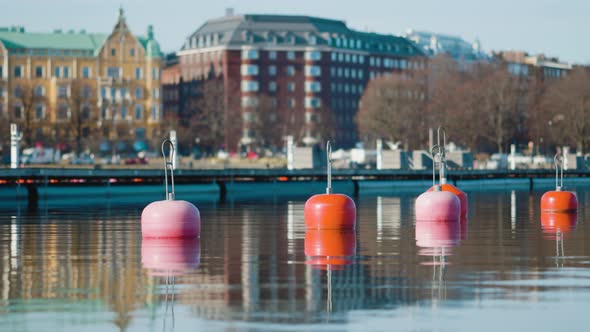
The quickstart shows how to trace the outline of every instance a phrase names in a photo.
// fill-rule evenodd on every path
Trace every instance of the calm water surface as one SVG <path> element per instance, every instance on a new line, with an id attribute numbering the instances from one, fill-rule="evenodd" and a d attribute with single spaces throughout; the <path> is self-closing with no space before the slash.
<path id="1" fill-rule="evenodd" d="M 18 207 L 0 212 L 0 331 L 230 331 L 341 331 L 427 331 L 520 330 L 553 331 L 560 329 L 587 330 L 590 322 L 590 229 L 588 225 L 590 192 L 577 190 L 581 209 L 576 217 L 557 220 L 558 228 L 542 223 L 538 206 L 541 192 L 469 192 L 469 219 L 459 224 L 415 223 L 413 208 L 415 195 L 358 197 L 357 202 L 359 226 L 353 233 L 306 233 L 303 218 L 304 198 L 217 203 L 193 201 L 200 207 L 203 222 L 201 239 L 197 241 L 142 241 L 139 218 L 143 206 L 65 209 L 43 208 L 33 211 Z"/>

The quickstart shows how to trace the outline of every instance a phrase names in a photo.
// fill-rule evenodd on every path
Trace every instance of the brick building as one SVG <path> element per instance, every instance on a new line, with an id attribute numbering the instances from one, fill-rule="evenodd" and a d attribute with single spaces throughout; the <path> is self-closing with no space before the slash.
<path id="1" fill-rule="evenodd" d="M 270 99 L 270 103 L 278 112 L 289 111 L 300 119 L 303 124 L 300 137 L 294 133 L 301 143 L 310 145 L 327 138 L 320 136 L 321 127 L 329 125 L 334 129 L 329 138 L 339 147 L 349 147 L 359 140 L 354 119 L 358 108 L 358 103 L 369 80 L 378 76 L 424 68 L 426 60 L 423 53 L 404 37 L 356 31 L 351 29 L 342 21 L 304 16 L 258 15 L 229 15 L 221 18 L 209 20 L 188 37 L 178 54 L 178 67 L 170 70 L 179 70 L 184 81 L 200 80 L 211 77 L 222 78 L 224 83 L 227 114 L 241 114 L 241 132 L 230 133 L 229 148 L 256 144 L 255 131 L 256 111 L 261 98 Z M 240 103 L 231 103 L 229 99 L 238 96 Z M 321 112 L 327 112 L 328 116 L 320 117 Z"/>

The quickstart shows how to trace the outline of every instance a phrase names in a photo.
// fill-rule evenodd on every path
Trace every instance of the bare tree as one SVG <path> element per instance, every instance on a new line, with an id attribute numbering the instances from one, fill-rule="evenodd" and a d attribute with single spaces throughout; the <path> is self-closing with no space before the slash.
<path id="1" fill-rule="evenodd" d="M 578 153 L 583 153 L 587 147 L 590 140 L 590 73 L 582 68 L 576 68 L 569 73 L 566 77 L 561 80 L 554 82 L 548 89 L 541 103 L 540 110 L 548 115 L 548 125 L 554 136 L 556 144 L 575 144 Z"/>
<path id="2" fill-rule="evenodd" d="M 41 85 L 36 85 L 34 81 L 28 80 L 16 85 L 14 93 L 15 97 L 20 105 L 20 114 L 14 113 L 12 119 L 19 124 L 23 135 L 23 140 L 26 146 L 31 146 L 35 138 L 35 130 L 42 125 L 42 123 L 34 120 L 41 120 L 36 113 L 36 108 L 45 101 L 45 88 Z"/>
<path id="3" fill-rule="evenodd" d="M 424 122 L 425 108 L 425 89 L 423 77 L 407 77 L 400 75 L 394 75 L 375 79 L 370 82 L 361 100 L 361 106 L 356 118 L 361 136 L 366 140 L 372 140 L 376 138 L 383 138 L 393 141 L 403 141 L 406 148 L 420 146 L 424 134 L 419 132 L 426 132 L 426 127 Z"/>
<path id="4" fill-rule="evenodd" d="M 70 137 L 73 137 L 74 141 L 76 154 L 80 154 L 82 150 L 82 146 L 83 140 L 91 137 L 96 128 L 97 115 L 92 108 L 96 103 L 96 97 L 92 95 L 92 90 L 90 86 L 85 84 L 81 80 L 73 79 L 69 87 L 69 92 L 65 98 L 65 101 L 68 106 L 69 112 L 69 121 L 67 127 Z"/>

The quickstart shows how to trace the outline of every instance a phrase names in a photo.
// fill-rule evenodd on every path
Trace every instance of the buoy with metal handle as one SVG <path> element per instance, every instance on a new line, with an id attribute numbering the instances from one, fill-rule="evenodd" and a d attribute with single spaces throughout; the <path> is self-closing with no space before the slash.
<path id="1" fill-rule="evenodd" d="M 440 185 L 442 191 L 450 192 L 454 194 L 459 198 L 461 205 L 461 218 L 465 218 L 468 213 L 468 203 L 467 194 L 455 186 L 446 182 L 446 158 L 445 154 L 446 138 L 446 130 L 442 127 L 438 127 L 437 132 L 437 143 L 440 147 L 438 157 L 439 155 L 439 163 Z M 440 141 L 441 135 L 441 130 L 443 134 L 443 142 L 442 146 Z M 428 191 L 434 191 L 434 186 L 433 185 Z"/>
<path id="2" fill-rule="evenodd" d="M 428 191 L 423 193 L 416 199 L 415 206 L 415 214 L 416 220 L 423 221 L 438 221 L 459 222 L 461 206 L 459 198 L 453 193 L 442 190 L 440 185 L 436 184 L 435 150 L 440 149 L 440 146 L 434 145 L 431 149 L 431 156 L 433 160 L 433 191 Z"/>
<path id="3" fill-rule="evenodd" d="M 317 194 L 308 199 L 304 208 L 304 218 L 307 229 L 354 229 L 356 225 L 356 206 L 354 202 L 349 196 L 342 194 L 336 194 L 332 193 L 331 180 L 332 163 L 331 156 L 331 146 L 329 140 L 326 145 L 327 159 L 327 185 L 326 194 Z"/>
<path id="4" fill-rule="evenodd" d="M 541 199 L 541 212 L 551 212 L 572 213 L 577 212 L 578 202 L 576 193 L 564 190 L 563 181 L 563 156 L 562 158 L 559 152 L 554 157 L 554 161 L 556 172 L 556 190 L 544 193 Z M 561 173 L 558 171 L 561 167 Z"/>
<path id="5" fill-rule="evenodd" d="M 199 210 L 191 203 L 183 200 L 175 200 L 174 183 L 174 172 L 173 161 L 175 152 L 172 142 L 167 139 L 162 142 L 162 153 L 164 157 L 165 165 L 165 182 L 166 200 L 152 202 L 144 208 L 141 217 L 141 222 L 142 236 L 145 238 L 171 238 L 198 237 L 200 234 L 201 222 Z M 170 156 L 166 159 L 165 146 L 167 143 L 170 148 Z M 168 170 L 170 170 L 171 178 L 171 190 L 168 189 Z"/>

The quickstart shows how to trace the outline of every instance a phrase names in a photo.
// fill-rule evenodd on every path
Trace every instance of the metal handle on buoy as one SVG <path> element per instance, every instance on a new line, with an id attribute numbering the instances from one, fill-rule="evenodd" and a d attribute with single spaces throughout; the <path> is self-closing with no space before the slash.
<path id="1" fill-rule="evenodd" d="M 561 153 L 558 152 L 554 157 L 554 162 L 556 169 L 556 191 L 561 191 L 563 188 L 563 169 L 564 167 L 563 165 L 564 161 L 562 156 L 561 158 Z M 559 170 L 561 167 L 561 178 L 560 176 L 561 182 L 561 186 L 558 181 L 559 177 Z M 560 159 L 562 164 L 560 168 L 559 161 Z"/>
<path id="2" fill-rule="evenodd" d="M 431 148 L 431 157 L 433 161 L 433 185 L 434 191 L 439 191 L 441 190 L 440 185 L 436 185 L 436 168 L 435 149 L 437 149 L 439 150 L 438 154 L 440 155 L 440 146 L 438 145 L 433 145 Z"/>
<path id="3" fill-rule="evenodd" d="M 162 143 L 162 153 L 164 158 L 165 164 L 165 180 L 166 200 L 175 200 L 174 180 L 173 169 L 174 171 L 173 165 L 173 161 L 175 156 L 175 152 L 173 143 L 169 139 L 165 139 Z M 171 192 L 168 191 L 168 169 L 170 170 L 171 178 Z M 170 151 L 169 158 L 166 158 L 165 147 L 166 143 L 168 143 L 170 147 Z"/>
<path id="4" fill-rule="evenodd" d="M 446 142 L 446 131 L 444 127 L 440 126 L 437 129 L 437 145 L 439 146 L 440 164 L 439 174 L 440 176 L 440 184 L 445 184 L 446 182 L 445 168 L 446 166 L 445 152 Z M 440 133 L 441 129 L 443 133 L 443 145 L 441 145 L 440 138 Z"/>
<path id="5" fill-rule="evenodd" d="M 330 194 L 332 193 L 331 180 L 331 168 L 332 164 L 331 153 L 331 146 L 330 141 L 327 141 L 326 145 L 327 161 L 327 183 L 326 194 Z"/>

